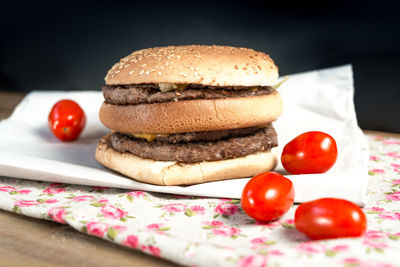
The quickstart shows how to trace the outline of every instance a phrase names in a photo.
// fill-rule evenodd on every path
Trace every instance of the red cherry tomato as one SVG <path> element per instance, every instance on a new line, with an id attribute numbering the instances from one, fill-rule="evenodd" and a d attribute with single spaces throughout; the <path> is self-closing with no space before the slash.
<path id="1" fill-rule="evenodd" d="M 292 205 L 294 201 L 294 188 L 291 181 L 280 174 L 273 172 L 266 172 L 253 177 L 246 185 L 242 193 L 241 203 L 242 207 L 246 214 L 258 221 L 265 222 L 277 219 L 286 213 Z"/>
<path id="2" fill-rule="evenodd" d="M 333 137 L 323 132 L 316 131 L 312 131 L 301 134 L 292 140 L 284 147 L 281 158 L 282 165 L 289 173 L 296 174 L 302 174 L 323 173 L 329 170 L 334 164 L 337 158 L 337 146 Z"/>
<path id="3" fill-rule="evenodd" d="M 366 217 L 362 210 L 358 206 L 351 202 L 343 199 L 325 198 L 316 200 L 300 204 L 295 213 L 295 225 L 297 230 L 305 234 L 313 240 L 336 238 L 353 237 L 359 237 L 365 232 L 367 225 Z"/>
<path id="4" fill-rule="evenodd" d="M 52 108 L 49 114 L 48 121 L 48 125 L 53 134 L 59 139 L 63 141 L 71 141 L 77 139 L 82 131 L 86 123 L 86 116 L 84 112 L 80 106 L 75 102 L 71 100 L 66 99 L 57 102 Z"/>

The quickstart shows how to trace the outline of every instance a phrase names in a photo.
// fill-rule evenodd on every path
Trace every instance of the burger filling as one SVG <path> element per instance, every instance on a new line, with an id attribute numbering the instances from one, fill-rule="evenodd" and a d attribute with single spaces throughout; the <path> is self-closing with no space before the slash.
<path id="1" fill-rule="evenodd" d="M 250 87 L 236 86 L 217 87 L 215 86 L 207 86 L 195 84 L 182 85 L 166 84 L 134 84 L 132 85 L 103 86 L 103 94 L 107 103 L 118 105 L 130 105 L 167 102 L 186 100 L 205 99 L 223 99 L 233 97 L 245 97 L 263 95 L 268 95 L 274 92 L 274 88 L 269 86 Z"/>
<path id="2" fill-rule="evenodd" d="M 212 161 L 223 160 L 241 157 L 263 151 L 268 151 L 273 147 L 277 146 L 277 140 L 276 133 L 271 124 L 266 127 L 257 127 L 217 131 L 188 133 L 176 134 L 157 136 L 150 142 L 145 138 L 141 138 L 131 134 L 125 134 L 116 132 L 112 133 L 109 146 L 122 153 L 131 153 L 142 158 L 152 159 L 162 161 L 173 161 L 185 163 L 193 163 L 205 161 Z"/>

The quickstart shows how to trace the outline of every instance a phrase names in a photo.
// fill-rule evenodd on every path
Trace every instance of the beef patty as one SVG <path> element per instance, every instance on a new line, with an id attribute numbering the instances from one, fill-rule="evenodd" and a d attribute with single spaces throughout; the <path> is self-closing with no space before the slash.
<path id="1" fill-rule="evenodd" d="M 160 91 L 155 84 L 134 84 L 132 85 L 104 86 L 102 88 L 105 101 L 112 104 L 121 105 L 133 105 L 147 103 L 156 103 L 198 99 L 222 99 L 232 97 L 245 97 L 261 95 L 270 95 L 274 90 L 272 87 L 266 86 L 253 87 L 233 86 L 227 87 L 205 86 L 193 84 L 189 84 L 185 90 L 176 90 L 164 92 Z"/>
<path id="2" fill-rule="evenodd" d="M 223 160 L 241 157 L 263 151 L 268 151 L 273 147 L 277 146 L 277 139 L 275 129 L 270 125 L 266 128 L 259 128 L 252 133 L 243 136 L 225 135 L 225 138 L 217 140 L 214 138 L 207 138 L 215 141 L 203 141 L 177 142 L 177 140 L 185 141 L 188 138 L 177 138 L 170 140 L 167 138 L 163 138 L 149 142 L 143 139 L 133 137 L 123 134 L 117 132 L 113 132 L 110 139 L 110 146 L 122 153 L 128 152 L 140 157 L 150 159 L 161 161 L 173 161 L 185 163 L 193 163 L 205 161 L 214 161 Z M 208 135 L 206 133 L 213 137 L 214 132 L 205 132 L 201 135 Z M 176 135 L 187 136 L 188 132 L 184 134 L 174 134 Z"/>
<path id="3" fill-rule="evenodd" d="M 197 141 L 206 141 L 204 142 L 216 141 L 232 137 L 237 137 L 249 135 L 254 133 L 260 129 L 260 127 L 251 127 L 247 128 L 234 129 L 200 132 L 193 132 L 174 134 L 165 135 L 161 135 L 157 136 L 154 140 L 173 144 L 181 143 L 185 143 Z M 266 127 L 270 127 L 269 125 Z"/>

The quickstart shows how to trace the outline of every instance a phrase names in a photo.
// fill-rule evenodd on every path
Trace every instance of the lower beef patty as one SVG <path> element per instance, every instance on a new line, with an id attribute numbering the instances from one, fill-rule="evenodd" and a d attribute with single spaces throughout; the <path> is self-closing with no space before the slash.
<path id="1" fill-rule="evenodd" d="M 102 88 L 104 97 L 107 103 L 118 105 L 132 105 L 148 103 L 156 103 L 178 101 L 183 100 L 206 99 L 222 99 L 232 97 L 245 97 L 270 94 L 275 90 L 271 87 L 267 86 L 254 88 L 255 87 L 219 87 L 203 86 L 191 84 L 186 89 L 163 92 L 156 88 L 156 86 L 152 84 L 139 84 L 137 85 L 102 86 Z"/>
<path id="2" fill-rule="evenodd" d="M 148 142 L 142 139 L 136 138 L 116 132 L 112 133 L 110 140 L 110 145 L 116 150 L 123 153 L 128 152 L 133 154 L 142 158 L 152 159 L 160 161 L 173 161 L 185 163 L 193 163 L 205 161 L 212 161 L 223 160 L 241 157 L 263 151 L 268 151 L 273 147 L 277 146 L 277 140 L 276 133 L 272 126 L 265 128 L 260 128 L 252 134 L 239 137 L 231 137 L 211 142 L 199 141 L 173 144 L 164 141 L 156 140 L 152 142 Z"/>

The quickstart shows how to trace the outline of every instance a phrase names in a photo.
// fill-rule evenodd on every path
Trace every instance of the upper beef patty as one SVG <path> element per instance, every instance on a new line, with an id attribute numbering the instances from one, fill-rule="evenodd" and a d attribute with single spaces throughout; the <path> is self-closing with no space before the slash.
<path id="1" fill-rule="evenodd" d="M 104 98 L 109 103 L 119 105 L 133 105 L 147 103 L 154 103 L 178 101 L 182 100 L 205 99 L 220 99 L 232 97 L 245 97 L 261 95 L 270 95 L 274 90 L 273 88 L 268 86 L 260 87 L 245 87 L 235 86 L 227 87 L 205 86 L 189 84 L 186 89 L 162 92 L 153 84 L 134 84 L 132 85 L 106 86 L 102 87 Z"/>
<path id="2" fill-rule="evenodd" d="M 128 152 L 140 157 L 150 159 L 162 161 L 173 161 L 187 163 L 192 163 L 206 161 L 213 161 L 230 159 L 240 157 L 259 152 L 269 150 L 273 147 L 277 146 L 277 139 L 275 129 L 270 125 L 266 128 L 259 128 L 253 133 L 239 137 L 230 137 L 216 141 L 199 141 L 184 143 L 175 143 L 173 144 L 166 142 L 168 140 L 155 140 L 152 142 L 122 134 L 117 132 L 112 132 L 110 140 L 110 146 L 122 153 Z"/>

